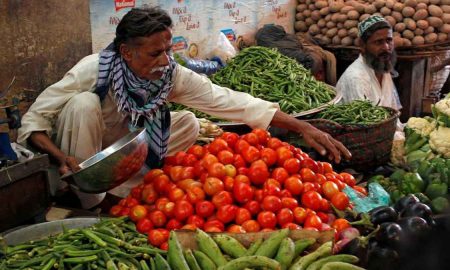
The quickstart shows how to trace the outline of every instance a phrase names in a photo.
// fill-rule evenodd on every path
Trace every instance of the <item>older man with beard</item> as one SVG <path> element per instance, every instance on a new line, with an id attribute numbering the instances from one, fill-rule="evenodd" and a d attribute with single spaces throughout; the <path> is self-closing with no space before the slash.
<path id="1" fill-rule="evenodd" d="M 383 106 L 390 107 L 397 110 L 401 110 L 401 105 L 399 99 L 398 94 L 392 79 L 391 72 L 395 72 L 393 69 L 396 58 L 394 47 L 392 29 L 390 24 L 381 16 L 374 15 L 359 23 L 358 27 L 359 33 L 361 54 L 345 71 L 338 81 L 336 88 L 341 91 L 343 95 L 342 103 L 348 103 L 354 100 L 368 99 L 374 103 Z"/>

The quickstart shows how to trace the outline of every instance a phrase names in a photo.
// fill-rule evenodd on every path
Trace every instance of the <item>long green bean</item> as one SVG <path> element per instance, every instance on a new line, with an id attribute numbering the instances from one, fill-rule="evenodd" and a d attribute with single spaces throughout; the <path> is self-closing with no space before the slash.
<path id="1" fill-rule="evenodd" d="M 327 119 L 336 122 L 340 124 L 360 124 L 365 125 L 378 123 L 386 119 L 390 116 L 390 112 L 385 108 L 375 105 L 371 102 L 367 100 L 356 100 L 346 104 L 340 104 L 332 105 L 328 107 L 324 110 L 319 113 L 316 118 Z"/>

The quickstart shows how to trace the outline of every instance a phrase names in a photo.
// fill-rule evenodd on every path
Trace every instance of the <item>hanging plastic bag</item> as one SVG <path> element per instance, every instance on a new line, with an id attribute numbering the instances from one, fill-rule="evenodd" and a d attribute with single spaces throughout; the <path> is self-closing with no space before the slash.
<path id="1" fill-rule="evenodd" d="M 353 210 L 359 213 L 364 213 L 368 212 L 373 209 L 380 206 L 388 206 L 390 201 L 390 197 L 388 193 L 384 189 L 381 185 L 375 182 L 373 182 L 368 185 L 368 196 L 365 196 L 360 193 L 356 191 L 352 188 L 347 186 L 342 191 L 349 197 L 350 201 L 353 205 Z"/>
<path id="2" fill-rule="evenodd" d="M 220 58 L 223 63 L 226 63 L 234 57 L 237 53 L 235 48 L 227 38 L 224 33 L 219 32 L 211 37 L 204 39 L 200 44 L 201 49 L 198 56 L 202 59 L 211 59 L 215 57 Z"/>
<path id="3" fill-rule="evenodd" d="M 174 57 L 177 62 L 181 65 L 197 73 L 202 74 L 210 75 L 215 73 L 216 72 L 221 68 L 224 66 L 220 58 L 214 58 L 210 60 L 202 60 L 189 58 L 183 55 L 175 54 Z"/>

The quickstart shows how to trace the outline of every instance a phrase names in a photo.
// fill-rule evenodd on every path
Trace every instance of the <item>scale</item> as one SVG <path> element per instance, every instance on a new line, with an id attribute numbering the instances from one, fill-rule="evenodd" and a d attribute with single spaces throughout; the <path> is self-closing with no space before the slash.
<path id="1" fill-rule="evenodd" d="M 0 125 L 8 124 L 9 130 L 16 130 L 21 127 L 21 117 L 19 107 L 20 98 L 14 97 L 7 105 L 6 103 L 8 102 L 5 97 L 8 92 L 15 81 L 15 76 L 9 85 L 8 85 L 6 89 L 0 92 L 0 111 L 5 110 L 6 118 L 0 118 Z M 11 147 L 10 140 L 8 132 L 0 132 L 0 168 L 5 167 L 9 161 L 17 161 L 17 156 Z"/>

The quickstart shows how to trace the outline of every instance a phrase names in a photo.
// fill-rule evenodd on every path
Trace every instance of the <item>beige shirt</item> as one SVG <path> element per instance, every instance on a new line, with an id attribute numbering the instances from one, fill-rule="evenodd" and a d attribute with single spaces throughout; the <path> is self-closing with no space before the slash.
<path id="1" fill-rule="evenodd" d="M 179 103 L 196 109 L 220 118 L 236 122 L 243 122 L 253 128 L 267 128 L 279 107 L 278 104 L 255 98 L 250 95 L 213 84 L 207 77 L 198 74 L 177 64 L 174 81 L 174 88 L 169 97 L 169 101 Z M 84 58 L 78 63 L 59 81 L 43 91 L 22 118 L 22 126 L 19 130 L 18 139 L 19 143 L 25 142 L 33 131 L 46 131 L 49 136 L 53 136 L 55 124 L 61 111 L 67 102 L 75 95 L 85 91 L 94 92 L 97 81 L 99 60 L 98 54 L 93 54 Z M 102 104 L 102 113 L 105 116 L 118 110 L 110 91 Z M 114 126 L 110 123 L 105 123 L 106 126 Z M 120 121 L 120 119 L 112 119 L 112 121 Z M 112 118 L 103 117 L 107 120 Z"/>

